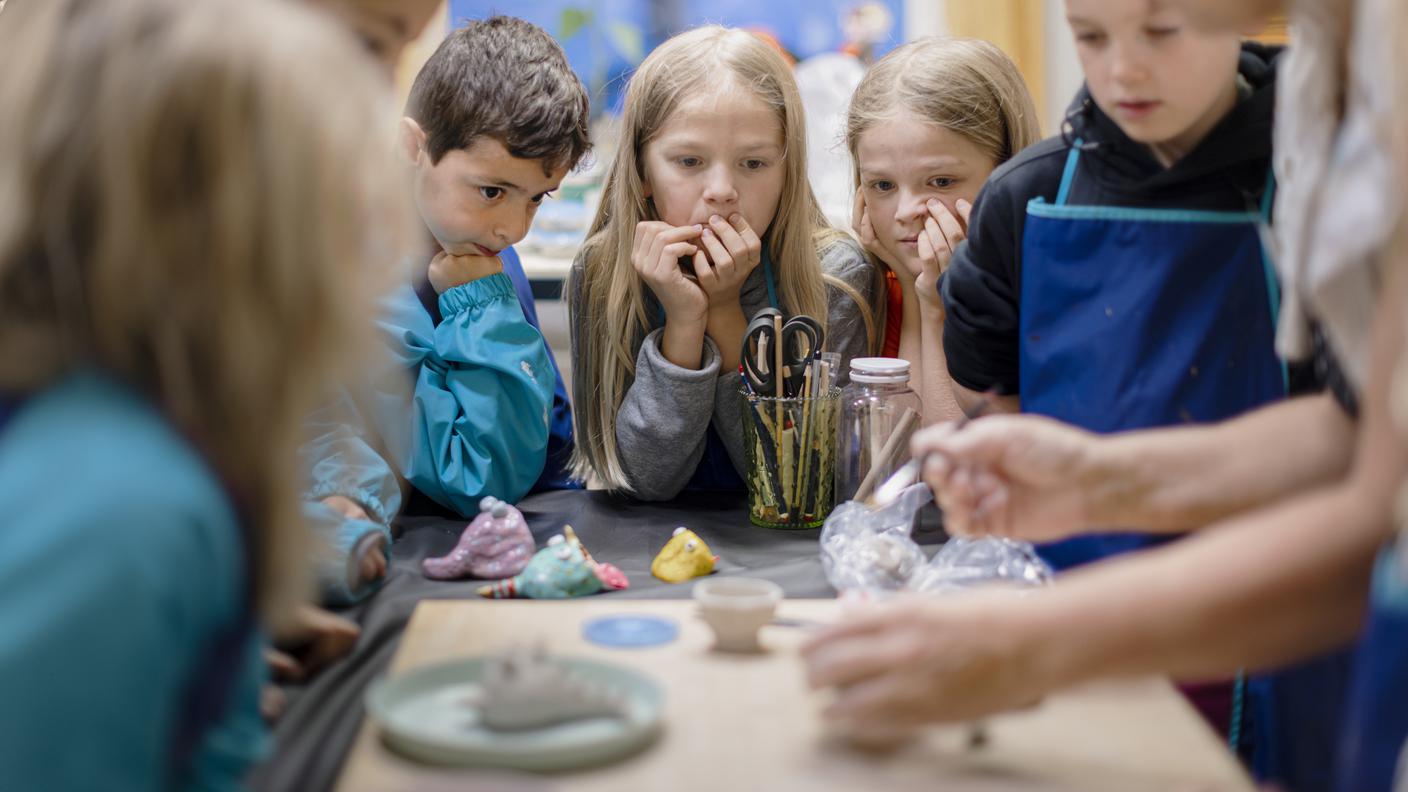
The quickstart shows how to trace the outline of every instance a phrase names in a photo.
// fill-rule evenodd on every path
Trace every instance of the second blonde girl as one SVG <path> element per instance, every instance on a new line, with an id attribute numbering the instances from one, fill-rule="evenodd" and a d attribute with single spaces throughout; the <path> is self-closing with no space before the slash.
<path id="1" fill-rule="evenodd" d="M 846 135 L 857 187 L 854 224 L 863 244 L 879 262 L 876 311 L 882 329 L 875 352 L 909 360 L 913 379 L 922 389 L 926 422 L 955 419 L 961 414 L 951 392 L 943 350 L 943 309 L 937 290 L 938 278 L 958 244 L 966 237 L 968 216 L 977 195 L 994 170 L 1040 137 L 1034 104 L 1015 64 L 994 45 L 977 39 L 926 37 L 897 48 L 874 65 L 857 87 L 847 115 Z"/>

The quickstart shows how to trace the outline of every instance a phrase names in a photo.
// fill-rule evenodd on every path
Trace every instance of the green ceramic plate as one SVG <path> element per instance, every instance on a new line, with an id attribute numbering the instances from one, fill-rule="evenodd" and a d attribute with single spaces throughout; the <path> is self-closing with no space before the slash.
<path id="1" fill-rule="evenodd" d="M 603 764 L 627 756 L 651 742 L 662 725 L 663 692 L 652 679 L 636 671 L 613 664 L 567 657 L 554 658 L 583 678 L 621 691 L 629 703 L 626 718 L 596 718 L 520 732 L 497 731 L 481 726 L 476 708 L 467 702 L 484 672 L 487 658 L 477 657 L 422 667 L 394 677 L 383 677 L 373 684 L 366 695 L 367 712 L 378 725 L 387 745 L 411 758 L 436 764 L 539 770 L 560 770 Z"/>

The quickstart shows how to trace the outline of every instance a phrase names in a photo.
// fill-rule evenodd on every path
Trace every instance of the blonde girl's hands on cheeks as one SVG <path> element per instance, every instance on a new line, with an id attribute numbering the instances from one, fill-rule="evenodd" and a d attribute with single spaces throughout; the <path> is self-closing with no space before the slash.
<path id="1" fill-rule="evenodd" d="M 1035 704 L 1050 686 L 1029 663 L 1028 635 L 1016 613 L 1021 604 L 1013 592 L 974 592 L 940 600 L 912 598 L 897 600 L 857 613 L 818 634 L 801 648 L 809 685 L 814 689 L 833 688 L 836 696 L 822 716 L 842 732 L 859 735 L 900 733 L 927 724 L 968 720 Z"/>
<path id="2" fill-rule="evenodd" d="M 945 529 L 952 534 L 966 536 L 990 535 L 1039 542 L 1059 540 L 1092 529 L 1092 503 L 1101 484 L 1101 467 L 1096 461 L 1097 436 L 1044 417 L 1025 415 L 995 415 L 972 421 L 960 429 L 953 423 L 940 424 L 916 434 L 911 444 L 914 457 L 924 459 L 923 479 L 933 490 L 944 515 Z"/>
<path id="3" fill-rule="evenodd" d="M 699 285 L 709 297 L 710 307 L 737 305 L 742 284 L 760 263 L 762 246 L 760 238 L 739 212 L 726 217 L 713 215 L 700 234 L 699 241 L 706 254 L 707 262 L 701 267 L 696 257 L 696 273 Z"/>
<path id="4" fill-rule="evenodd" d="M 665 310 L 667 318 L 702 323 L 709 307 L 709 297 L 697 280 L 688 276 L 679 265 L 679 258 L 692 257 L 696 273 L 708 268 L 705 255 L 698 243 L 703 230 L 701 225 L 676 227 L 660 221 L 644 221 L 637 224 L 631 261 L 635 270 L 651 289 Z"/>
<path id="5" fill-rule="evenodd" d="M 927 202 L 928 214 L 924 220 L 924 228 L 918 236 L 917 245 L 921 270 L 915 277 L 917 296 L 929 307 L 942 307 L 937 289 L 939 277 L 947 268 L 958 245 L 965 239 L 972 205 L 962 198 L 957 201 L 952 212 L 942 201 L 931 199 Z"/>

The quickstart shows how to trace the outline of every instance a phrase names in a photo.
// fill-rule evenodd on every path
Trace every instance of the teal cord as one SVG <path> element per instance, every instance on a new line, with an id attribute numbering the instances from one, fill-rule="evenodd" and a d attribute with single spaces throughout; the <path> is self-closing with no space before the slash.
<path id="1" fill-rule="evenodd" d="M 1239 755 L 1240 748 L 1245 694 L 1245 685 L 1246 681 L 1244 672 L 1239 671 L 1234 682 L 1233 698 L 1228 740 L 1229 746 L 1234 755 Z"/>

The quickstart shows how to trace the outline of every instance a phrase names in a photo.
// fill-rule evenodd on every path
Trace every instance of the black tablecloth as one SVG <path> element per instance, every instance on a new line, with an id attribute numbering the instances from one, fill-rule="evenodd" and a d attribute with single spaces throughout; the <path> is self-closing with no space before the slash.
<path id="1" fill-rule="evenodd" d="M 630 577 L 628 590 L 602 593 L 595 597 L 667 599 L 688 597 L 692 586 L 665 584 L 649 575 L 650 561 L 681 524 L 695 531 L 720 558 L 716 574 L 747 574 L 780 583 L 788 597 L 827 597 L 835 594 L 823 577 L 818 551 L 819 530 L 783 531 L 758 528 L 748 523 L 743 496 L 735 493 L 689 493 L 667 503 L 643 503 L 598 492 L 563 491 L 533 495 L 519 504 L 539 545 L 569 523 L 595 559 L 617 565 Z M 363 719 L 362 696 L 369 683 L 389 666 L 410 615 L 421 599 L 476 598 L 481 581 L 442 582 L 425 579 L 419 570 L 422 559 L 447 554 L 457 541 L 465 522 L 423 517 L 401 519 L 387 582 L 372 598 L 343 614 L 361 623 L 363 632 L 354 652 L 307 685 L 288 688 L 289 704 L 275 731 L 275 753 L 250 782 L 253 789 L 272 792 L 308 792 L 331 789 Z M 942 542 L 937 511 L 930 506 L 915 537 L 924 545 Z"/>

